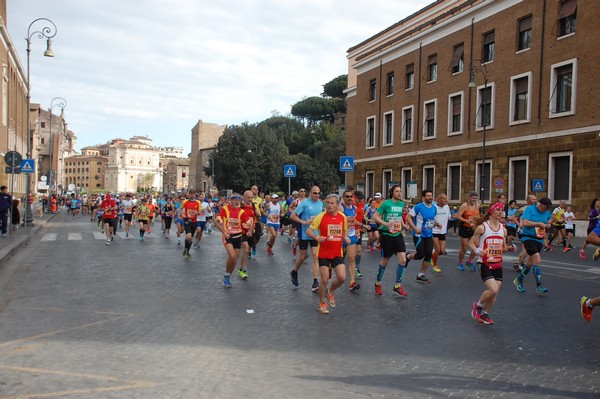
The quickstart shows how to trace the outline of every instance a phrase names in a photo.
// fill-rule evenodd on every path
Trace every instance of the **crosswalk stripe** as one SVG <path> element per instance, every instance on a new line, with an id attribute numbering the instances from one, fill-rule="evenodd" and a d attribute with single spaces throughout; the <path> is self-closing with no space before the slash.
<path id="1" fill-rule="evenodd" d="M 94 232 L 93 234 L 95 239 L 98 240 L 106 240 L 106 235 L 104 233 L 98 232 Z"/>
<path id="2" fill-rule="evenodd" d="M 45 233 L 41 239 L 41 241 L 56 241 L 57 237 L 57 233 Z"/>
<path id="3" fill-rule="evenodd" d="M 69 233 L 68 236 L 68 240 L 82 240 L 82 236 L 81 233 Z"/>

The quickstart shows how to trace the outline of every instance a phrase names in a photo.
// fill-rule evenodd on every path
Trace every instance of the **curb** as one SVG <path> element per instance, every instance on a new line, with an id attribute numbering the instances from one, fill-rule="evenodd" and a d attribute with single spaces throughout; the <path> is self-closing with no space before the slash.
<path id="1" fill-rule="evenodd" d="M 19 249 L 28 245 L 32 237 L 35 236 L 42 227 L 57 215 L 52 214 L 48 219 L 44 220 L 37 221 L 31 230 L 29 230 L 28 234 L 22 235 L 16 238 L 4 248 L 0 249 L 0 265 L 4 265 Z M 0 270 L 4 267 L 0 266 Z"/>

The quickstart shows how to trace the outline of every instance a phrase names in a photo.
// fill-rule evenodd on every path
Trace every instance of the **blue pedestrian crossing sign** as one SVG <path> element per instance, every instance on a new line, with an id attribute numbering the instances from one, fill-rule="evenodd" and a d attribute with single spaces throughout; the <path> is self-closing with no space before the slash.
<path id="1" fill-rule="evenodd" d="M 544 184 L 544 179 L 532 179 L 532 184 L 531 182 L 532 190 L 532 191 L 537 192 L 545 191 Z"/>
<path id="2" fill-rule="evenodd" d="M 340 171 L 345 172 L 349 172 L 354 171 L 354 157 L 352 156 L 340 156 Z"/>
<path id="3" fill-rule="evenodd" d="M 33 173 L 35 170 L 35 161 L 32 159 L 23 159 L 20 165 L 20 169 L 22 173 Z"/>
<path id="4" fill-rule="evenodd" d="M 296 165 L 284 165 L 284 177 L 296 177 Z"/>

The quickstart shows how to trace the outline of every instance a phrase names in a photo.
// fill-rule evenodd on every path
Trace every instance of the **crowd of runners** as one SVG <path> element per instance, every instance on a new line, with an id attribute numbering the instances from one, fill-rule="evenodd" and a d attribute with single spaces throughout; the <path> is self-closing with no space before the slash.
<path id="1" fill-rule="evenodd" d="M 550 199 L 528 195 L 525 205 L 520 207 L 501 193 L 487 209 L 483 209 L 476 192 L 470 192 L 466 201 L 455 211 L 450 209 L 446 195 L 442 193 L 434 197 L 432 190 L 423 190 L 419 204 L 406 205 L 400 185 L 391 187 L 385 200 L 380 192 L 365 200 L 363 193 L 348 187 L 340 197 L 335 193 L 323 196 L 318 186 L 293 192 L 288 196 L 260 193 L 256 185 L 242 194 L 234 193 L 227 198 L 206 196 L 201 192 L 170 196 L 135 195 L 131 193 L 82 196 L 71 195 L 64 203 L 74 219 L 81 214 L 88 216 L 106 236 L 106 246 L 112 245 L 117 229 L 123 229 L 126 237 L 135 236 L 141 241 L 153 231 L 169 239 L 173 228 L 184 258 L 191 258 L 190 249 L 199 247 L 204 233 L 209 234 L 215 229 L 221 233 L 227 257 L 222 283 L 225 288 L 232 288 L 231 276 L 237 271 L 239 279 L 248 280 L 248 261 L 256 256 L 257 246 L 263 235 L 267 255 L 272 257 L 276 240 L 285 234 L 296 262 L 290 272 L 291 284 L 299 286 L 298 272 L 310 254 L 313 278 L 311 290 L 319 295 L 318 311 L 326 315 L 336 306 L 335 293 L 348 281 L 347 289 L 352 292 L 360 289 L 361 272 L 360 268 L 363 246 L 366 253 L 379 252 L 381 256 L 373 288 L 375 295 L 383 295 L 383 277 L 391 259 L 396 262 L 394 283 L 390 292 L 404 299 L 409 295 L 402 285 L 409 262 L 420 261 L 415 279 L 418 283 L 429 284 L 428 272 L 443 273 L 438 261 L 440 255 L 446 255 L 446 238 L 450 223 L 457 224 L 460 241 L 456 270 L 478 272 L 485 287 L 484 292 L 472 305 L 471 316 L 480 324 L 493 324 L 490 313 L 498 296 L 503 277 L 503 252 L 517 250 L 516 242 L 522 245 L 513 269 L 518 273 L 513 283 L 517 291 L 524 293 L 526 277 L 533 273 L 536 293 L 545 294 L 550 291 L 542 283 L 541 256 L 544 251 L 551 251 L 555 239 L 565 253 L 572 249 L 575 215 L 562 200 L 554 210 Z M 592 256 L 595 262 L 600 256 L 600 199 L 595 198 L 590 207 L 588 235 L 579 255 L 583 261 L 588 244 L 598 247 Z M 581 297 L 581 316 L 591 322 L 593 306 L 600 305 L 600 298 Z M 411 237 L 416 251 L 408 253 L 404 237 Z M 155 219 L 160 221 L 160 227 L 154 227 Z"/>

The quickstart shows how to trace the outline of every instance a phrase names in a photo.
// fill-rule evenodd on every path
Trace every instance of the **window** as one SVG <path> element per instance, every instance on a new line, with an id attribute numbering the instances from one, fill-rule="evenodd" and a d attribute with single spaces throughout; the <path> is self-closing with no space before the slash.
<path id="1" fill-rule="evenodd" d="M 382 194 L 384 195 L 389 192 L 389 188 L 391 188 L 392 178 L 392 170 L 390 169 L 386 169 L 382 171 Z"/>
<path id="2" fill-rule="evenodd" d="M 40 122 L 40 124 L 41 128 L 45 128 L 46 127 L 46 123 L 44 122 Z"/>
<path id="3" fill-rule="evenodd" d="M 563 0 L 560 4 L 558 19 L 559 37 L 560 37 L 575 33 L 576 29 L 576 22 L 577 0 Z"/>
<path id="4" fill-rule="evenodd" d="M 386 85 L 386 95 L 388 95 L 389 96 L 394 94 L 394 72 L 391 72 L 387 74 Z"/>
<path id="5" fill-rule="evenodd" d="M 406 66 L 405 83 L 406 90 L 413 89 L 414 85 L 414 64 L 410 64 Z"/>
<path id="6" fill-rule="evenodd" d="M 518 20 L 518 36 L 517 51 L 525 50 L 531 48 L 531 35 L 532 17 L 531 15 Z"/>
<path id="7" fill-rule="evenodd" d="M 414 106 L 403 107 L 402 114 L 402 133 L 401 141 L 402 143 L 409 142 L 413 142 L 413 114 Z"/>
<path id="8" fill-rule="evenodd" d="M 480 194 L 480 199 L 484 202 L 489 202 L 491 197 L 490 189 L 491 185 L 491 161 L 486 158 L 484 173 L 482 177 L 481 171 L 482 161 L 477 161 L 476 168 L 476 177 L 475 179 L 476 183 L 476 187 L 475 191 L 481 192 L 481 178 L 483 177 L 483 184 L 484 194 Z"/>
<path id="9" fill-rule="evenodd" d="M 394 118 L 394 114 L 392 110 L 391 112 L 385 113 L 384 116 L 385 130 L 384 134 L 383 143 L 384 146 L 388 145 L 388 146 L 393 144 L 393 136 L 394 124 L 393 122 Z"/>
<path id="10" fill-rule="evenodd" d="M 461 134 L 463 129 L 463 92 L 457 92 L 459 93 L 450 94 L 448 104 L 448 135 Z"/>
<path id="11" fill-rule="evenodd" d="M 45 143 L 45 138 L 41 137 L 43 138 L 40 138 L 41 144 L 44 145 Z"/>
<path id="12" fill-rule="evenodd" d="M 550 111 L 550 118 L 575 114 L 576 87 L 577 79 L 577 60 L 573 59 L 562 63 L 552 65 L 551 76 L 551 96 L 549 109 Z"/>
<path id="13" fill-rule="evenodd" d="M 372 79 L 369 83 L 369 101 L 372 102 L 376 100 L 376 79 Z"/>
<path id="14" fill-rule="evenodd" d="M 371 117 L 367 119 L 366 132 L 366 148 L 374 148 L 375 146 L 375 117 Z"/>
<path id="15" fill-rule="evenodd" d="M 427 82 L 432 82 L 437 80 L 437 54 L 435 54 L 430 56 L 429 55 L 428 61 Z"/>
<path id="16" fill-rule="evenodd" d="M 476 121 L 477 121 L 477 130 L 482 130 L 484 125 L 488 128 L 493 128 L 494 114 L 495 88 L 494 83 L 489 83 L 486 85 L 478 87 L 477 95 L 477 99 L 478 109 Z"/>
<path id="17" fill-rule="evenodd" d="M 529 94 L 531 90 L 531 72 L 525 74 L 516 76 L 511 78 L 511 92 L 510 96 L 511 100 L 510 107 L 511 107 L 510 114 L 510 124 L 530 122 L 531 109 L 530 102 L 530 98 Z"/>
<path id="18" fill-rule="evenodd" d="M 453 74 L 463 72 L 464 68 L 464 45 L 462 42 L 461 44 L 454 46 L 453 55 L 450 66 L 451 70 Z"/>
<path id="19" fill-rule="evenodd" d="M 366 197 L 373 197 L 375 194 L 374 187 L 375 175 L 374 171 L 367 171 L 365 175 L 366 183 L 365 181 L 366 193 Z"/>
<path id="20" fill-rule="evenodd" d="M 461 163 L 450 163 L 448 165 L 447 178 L 448 176 L 447 191 L 447 197 L 450 202 L 461 202 Z"/>
<path id="21" fill-rule="evenodd" d="M 402 168 L 402 187 L 403 197 L 405 198 L 409 198 L 411 194 L 409 189 L 409 185 L 412 181 L 412 168 Z"/>
<path id="22" fill-rule="evenodd" d="M 431 165 L 427 165 L 423 167 L 423 190 L 430 190 L 435 193 L 434 186 L 435 188 L 435 180 L 434 182 L 435 174 L 435 166 Z"/>
<path id="23" fill-rule="evenodd" d="M 564 153 L 560 153 L 550 154 L 549 163 L 549 175 L 548 179 L 549 183 L 548 192 L 550 198 L 555 201 L 564 200 L 570 203 L 571 199 L 571 186 L 572 180 L 571 176 L 572 164 L 572 153 L 568 152 Z"/>
<path id="24" fill-rule="evenodd" d="M 482 60 L 483 63 L 490 62 L 494 60 L 495 40 L 495 33 L 496 32 L 492 31 L 487 33 L 483 36 Z"/>
<path id="25" fill-rule="evenodd" d="M 424 103 L 424 113 L 423 118 L 424 122 L 423 131 L 423 139 L 435 138 L 436 134 L 436 116 L 437 100 L 432 100 Z"/>
<path id="26" fill-rule="evenodd" d="M 509 197 L 519 201 L 523 201 L 526 199 L 528 188 L 527 184 L 528 178 L 527 172 L 528 170 L 528 159 L 524 157 L 515 158 L 509 158 Z"/>

